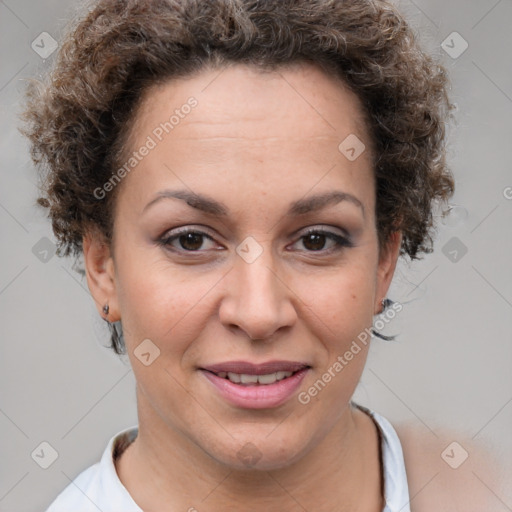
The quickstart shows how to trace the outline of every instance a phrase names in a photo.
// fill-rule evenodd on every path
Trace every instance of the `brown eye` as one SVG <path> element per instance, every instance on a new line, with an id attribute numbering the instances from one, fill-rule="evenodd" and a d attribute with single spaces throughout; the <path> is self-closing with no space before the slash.
<path id="1" fill-rule="evenodd" d="M 309 234 L 304 237 L 304 241 L 303 243 L 305 247 L 309 250 L 314 250 L 314 251 L 323 249 L 325 245 L 327 236 L 323 234 L 313 233 L 315 234 Z"/>
<path id="2" fill-rule="evenodd" d="M 183 231 L 173 234 L 167 234 L 159 240 L 160 245 L 177 251 L 194 252 L 201 252 L 201 250 L 207 250 L 202 246 L 205 244 L 205 240 L 209 240 L 213 243 L 213 238 L 207 234 L 196 230 L 181 230 Z"/>
<path id="3" fill-rule="evenodd" d="M 307 252 L 321 252 L 325 253 L 338 251 L 345 247 L 353 247 L 353 244 L 349 238 L 330 231 L 326 231 L 318 229 L 314 229 L 301 236 L 299 240 Z"/>
<path id="4" fill-rule="evenodd" d="M 190 233 L 183 235 L 179 236 L 178 240 L 182 248 L 189 250 L 196 250 L 200 249 L 203 243 L 203 235 L 196 233 Z"/>

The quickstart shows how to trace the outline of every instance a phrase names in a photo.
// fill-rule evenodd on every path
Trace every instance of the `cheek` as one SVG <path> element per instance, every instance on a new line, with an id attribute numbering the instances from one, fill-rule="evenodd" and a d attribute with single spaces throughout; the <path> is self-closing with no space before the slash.
<path id="1" fill-rule="evenodd" d="M 324 415 L 327 422 L 336 420 L 341 409 L 334 404 L 345 404 L 353 394 L 363 372 L 370 346 L 373 315 L 373 281 L 368 278 L 369 272 L 358 272 L 354 268 L 354 272 L 340 273 L 336 279 L 332 278 L 324 283 L 319 283 L 308 292 L 313 297 L 310 329 L 322 345 L 322 350 L 317 350 L 318 360 L 317 371 L 305 392 L 305 398 L 318 407 L 318 414 Z"/>
<path id="2" fill-rule="evenodd" d="M 311 310 L 311 319 L 321 332 L 318 339 L 329 340 L 329 344 L 340 344 L 355 336 L 372 322 L 374 286 L 371 269 L 353 265 L 319 278 L 301 278 L 295 281 L 294 287 L 306 306 L 304 310 Z"/>
<path id="3" fill-rule="evenodd" d="M 126 332 L 125 339 L 127 346 L 134 347 L 145 338 L 149 338 L 163 351 L 179 352 L 184 350 L 185 346 L 198 336 L 204 326 L 206 319 L 205 307 L 208 295 L 218 281 L 218 275 L 211 273 L 205 273 L 199 276 L 176 267 L 161 259 L 150 263 L 142 255 L 138 258 L 130 258 L 120 266 L 118 293 L 123 323 Z"/>

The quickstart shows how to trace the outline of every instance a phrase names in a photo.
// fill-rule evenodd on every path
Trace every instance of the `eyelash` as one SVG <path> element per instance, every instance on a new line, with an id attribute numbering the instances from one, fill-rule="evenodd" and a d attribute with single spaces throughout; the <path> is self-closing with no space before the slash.
<path id="1" fill-rule="evenodd" d="M 318 235 L 322 235 L 336 243 L 335 247 L 330 249 L 310 250 L 306 250 L 306 252 L 314 254 L 329 254 L 333 252 L 337 252 L 345 248 L 355 247 L 350 238 L 336 234 L 336 233 L 319 228 L 311 228 L 300 236 L 298 240 L 303 239 L 313 234 Z M 189 234 L 193 234 L 208 238 L 213 241 L 214 241 L 213 237 L 202 231 L 189 228 L 187 228 L 170 235 L 166 234 L 157 241 L 159 245 L 172 250 L 175 252 L 184 252 L 189 254 L 194 253 L 200 253 L 203 251 L 197 250 L 178 249 L 170 247 L 172 242 L 182 236 Z"/>

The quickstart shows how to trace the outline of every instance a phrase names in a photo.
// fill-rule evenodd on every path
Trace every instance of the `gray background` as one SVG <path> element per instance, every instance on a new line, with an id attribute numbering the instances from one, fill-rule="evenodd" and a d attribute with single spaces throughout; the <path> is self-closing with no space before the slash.
<path id="1" fill-rule="evenodd" d="M 489 444 L 506 461 L 512 460 L 511 432 L 512 422 L 512 269 L 512 149 L 512 77 L 510 56 L 512 48 L 512 0 L 409 0 L 398 3 L 409 21 L 416 27 L 425 46 L 445 63 L 452 77 L 452 99 L 458 106 L 456 125 L 450 129 L 449 159 L 456 178 L 456 193 L 452 201 L 454 215 L 439 226 L 434 253 L 413 264 L 400 261 L 389 296 L 404 303 L 404 309 L 384 333 L 401 333 L 396 344 L 375 340 L 355 399 L 385 415 L 392 422 L 410 420 L 429 433 L 445 427 Z M 133 375 L 129 366 L 104 347 L 108 342 L 108 331 L 96 312 L 85 281 L 72 268 L 72 262 L 43 252 L 53 238 L 48 220 L 35 205 L 37 178 L 24 140 L 17 130 L 23 80 L 41 74 L 56 55 L 43 59 L 30 46 L 44 30 L 59 41 L 64 24 L 81 4 L 62 0 L 0 0 L 0 101 L 1 157 L 0 218 L 2 246 L 0 273 L 0 337 L 2 345 L 1 369 L 0 428 L 2 435 L 0 459 L 0 511 L 42 511 L 81 470 L 98 461 L 111 435 L 137 422 Z M 46 440 L 59 454 L 49 469 L 42 469 L 31 455 Z M 457 59 L 446 54 L 441 45 L 446 38 L 453 51 L 460 51 L 462 41 L 451 35 L 456 30 L 470 45 Z M 512 510 L 510 497 L 496 495 L 496 511 Z M 493 484 L 483 473 L 473 483 L 494 493 Z"/>

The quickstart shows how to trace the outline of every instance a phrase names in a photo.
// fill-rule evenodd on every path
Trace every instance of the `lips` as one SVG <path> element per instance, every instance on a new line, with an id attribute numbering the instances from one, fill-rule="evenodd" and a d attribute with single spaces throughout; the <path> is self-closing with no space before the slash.
<path id="1" fill-rule="evenodd" d="M 233 406 L 246 409 L 261 409 L 277 407 L 291 399 L 312 367 L 307 363 L 295 361 L 275 360 L 256 364 L 245 361 L 230 361 L 209 365 L 198 369 L 218 395 Z"/>
<path id="2" fill-rule="evenodd" d="M 200 369 L 208 371 L 217 375 L 220 373 L 230 373 L 252 375 L 265 375 L 280 372 L 290 372 L 294 373 L 303 369 L 311 367 L 306 363 L 302 362 L 278 360 L 263 362 L 265 363 L 256 364 L 244 361 L 232 361 L 219 363 L 203 367 Z"/>

